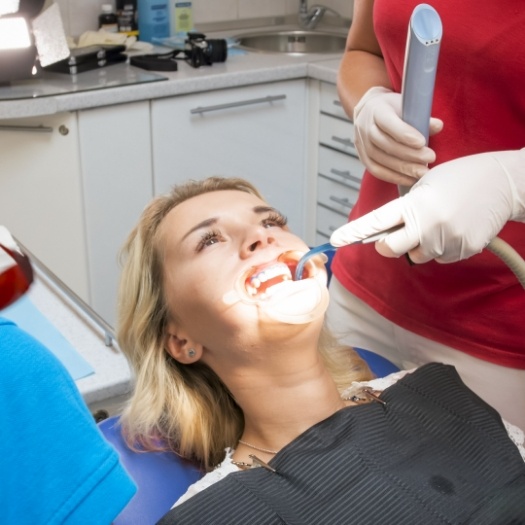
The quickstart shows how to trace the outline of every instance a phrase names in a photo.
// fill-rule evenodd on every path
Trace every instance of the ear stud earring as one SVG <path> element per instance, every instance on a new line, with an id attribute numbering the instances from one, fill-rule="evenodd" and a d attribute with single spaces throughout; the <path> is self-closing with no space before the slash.
<path id="1" fill-rule="evenodd" d="M 196 353 L 195 349 L 191 348 L 188 351 L 188 357 L 192 358 L 195 357 Z"/>

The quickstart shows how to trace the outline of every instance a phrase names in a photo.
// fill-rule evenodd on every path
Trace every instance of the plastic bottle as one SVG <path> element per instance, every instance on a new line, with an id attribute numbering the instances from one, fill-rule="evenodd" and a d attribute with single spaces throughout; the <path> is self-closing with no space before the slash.
<path id="1" fill-rule="evenodd" d="M 171 0 L 171 35 L 184 34 L 193 30 L 192 1 L 185 1 Z"/>
<path id="2" fill-rule="evenodd" d="M 110 4 L 103 4 L 101 7 L 102 12 L 99 16 L 99 29 L 102 29 L 108 32 L 114 33 L 118 32 L 118 21 L 116 13 L 113 12 L 113 6 Z"/>
<path id="3" fill-rule="evenodd" d="M 154 39 L 162 39 L 170 36 L 169 5 L 167 0 L 138 0 L 138 20 L 139 40 L 154 43 Z"/>

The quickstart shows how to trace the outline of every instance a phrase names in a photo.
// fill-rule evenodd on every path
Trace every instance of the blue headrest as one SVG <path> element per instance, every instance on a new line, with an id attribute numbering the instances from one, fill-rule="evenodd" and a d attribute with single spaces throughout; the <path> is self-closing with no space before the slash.
<path id="1" fill-rule="evenodd" d="M 137 492 L 125 508 L 114 521 L 113 525 L 154 525 L 186 491 L 188 487 L 202 477 L 203 473 L 196 465 L 183 459 L 171 452 L 138 452 L 129 448 L 122 435 L 119 417 L 115 416 L 102 421 L 98 426 L 105 438 L 110 442 L 120 455 L 121 462 L 137 485 Z"/>

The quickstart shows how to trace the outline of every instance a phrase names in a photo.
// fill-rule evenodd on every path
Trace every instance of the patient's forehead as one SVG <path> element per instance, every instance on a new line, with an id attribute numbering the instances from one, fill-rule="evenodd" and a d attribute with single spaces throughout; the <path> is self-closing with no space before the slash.
<path id="1" fill-rule="evenodd" d="M 161 235 L 169 234 L 171 238 L 180 241 L 193 228 L 204 221 L 225 216 L 231 216 L 240 217 L 242 213 L 248 213 L 260 206 L 267 206 L 267 203 L 255 195 L 239 190 L 219 190 L 192 197 L 173 208 L 166 216 L 161 225 Z"/>
<path id="2" fill-rule="evenodd" d="M 264 201 L 255 195 L 239 190 L 220 190 L 201 194 L 191 198 L 183 202 L 174 208 L 172 212 L 178 211 L 182 213 L 187 213 L 190 211 L 195 214 L 204 214 L 208 213 L 213 209 L 230 209 L 233 207 L 247 207 L 251 208 L 260 204 L 267 205 Z"/>

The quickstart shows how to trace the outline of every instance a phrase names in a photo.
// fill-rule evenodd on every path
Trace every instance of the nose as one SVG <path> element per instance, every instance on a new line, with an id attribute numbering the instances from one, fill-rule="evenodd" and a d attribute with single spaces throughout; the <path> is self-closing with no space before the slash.
<path id="1" fill-rule="evenodd" d="M 249 257 L 259 250 L 264 248 L 276 242 L 275 237 L 270 229 L 265 228 L 261 226 L 257 226 L 248 233 L 241 247 L 241 257 L 245 258 Z"/>

